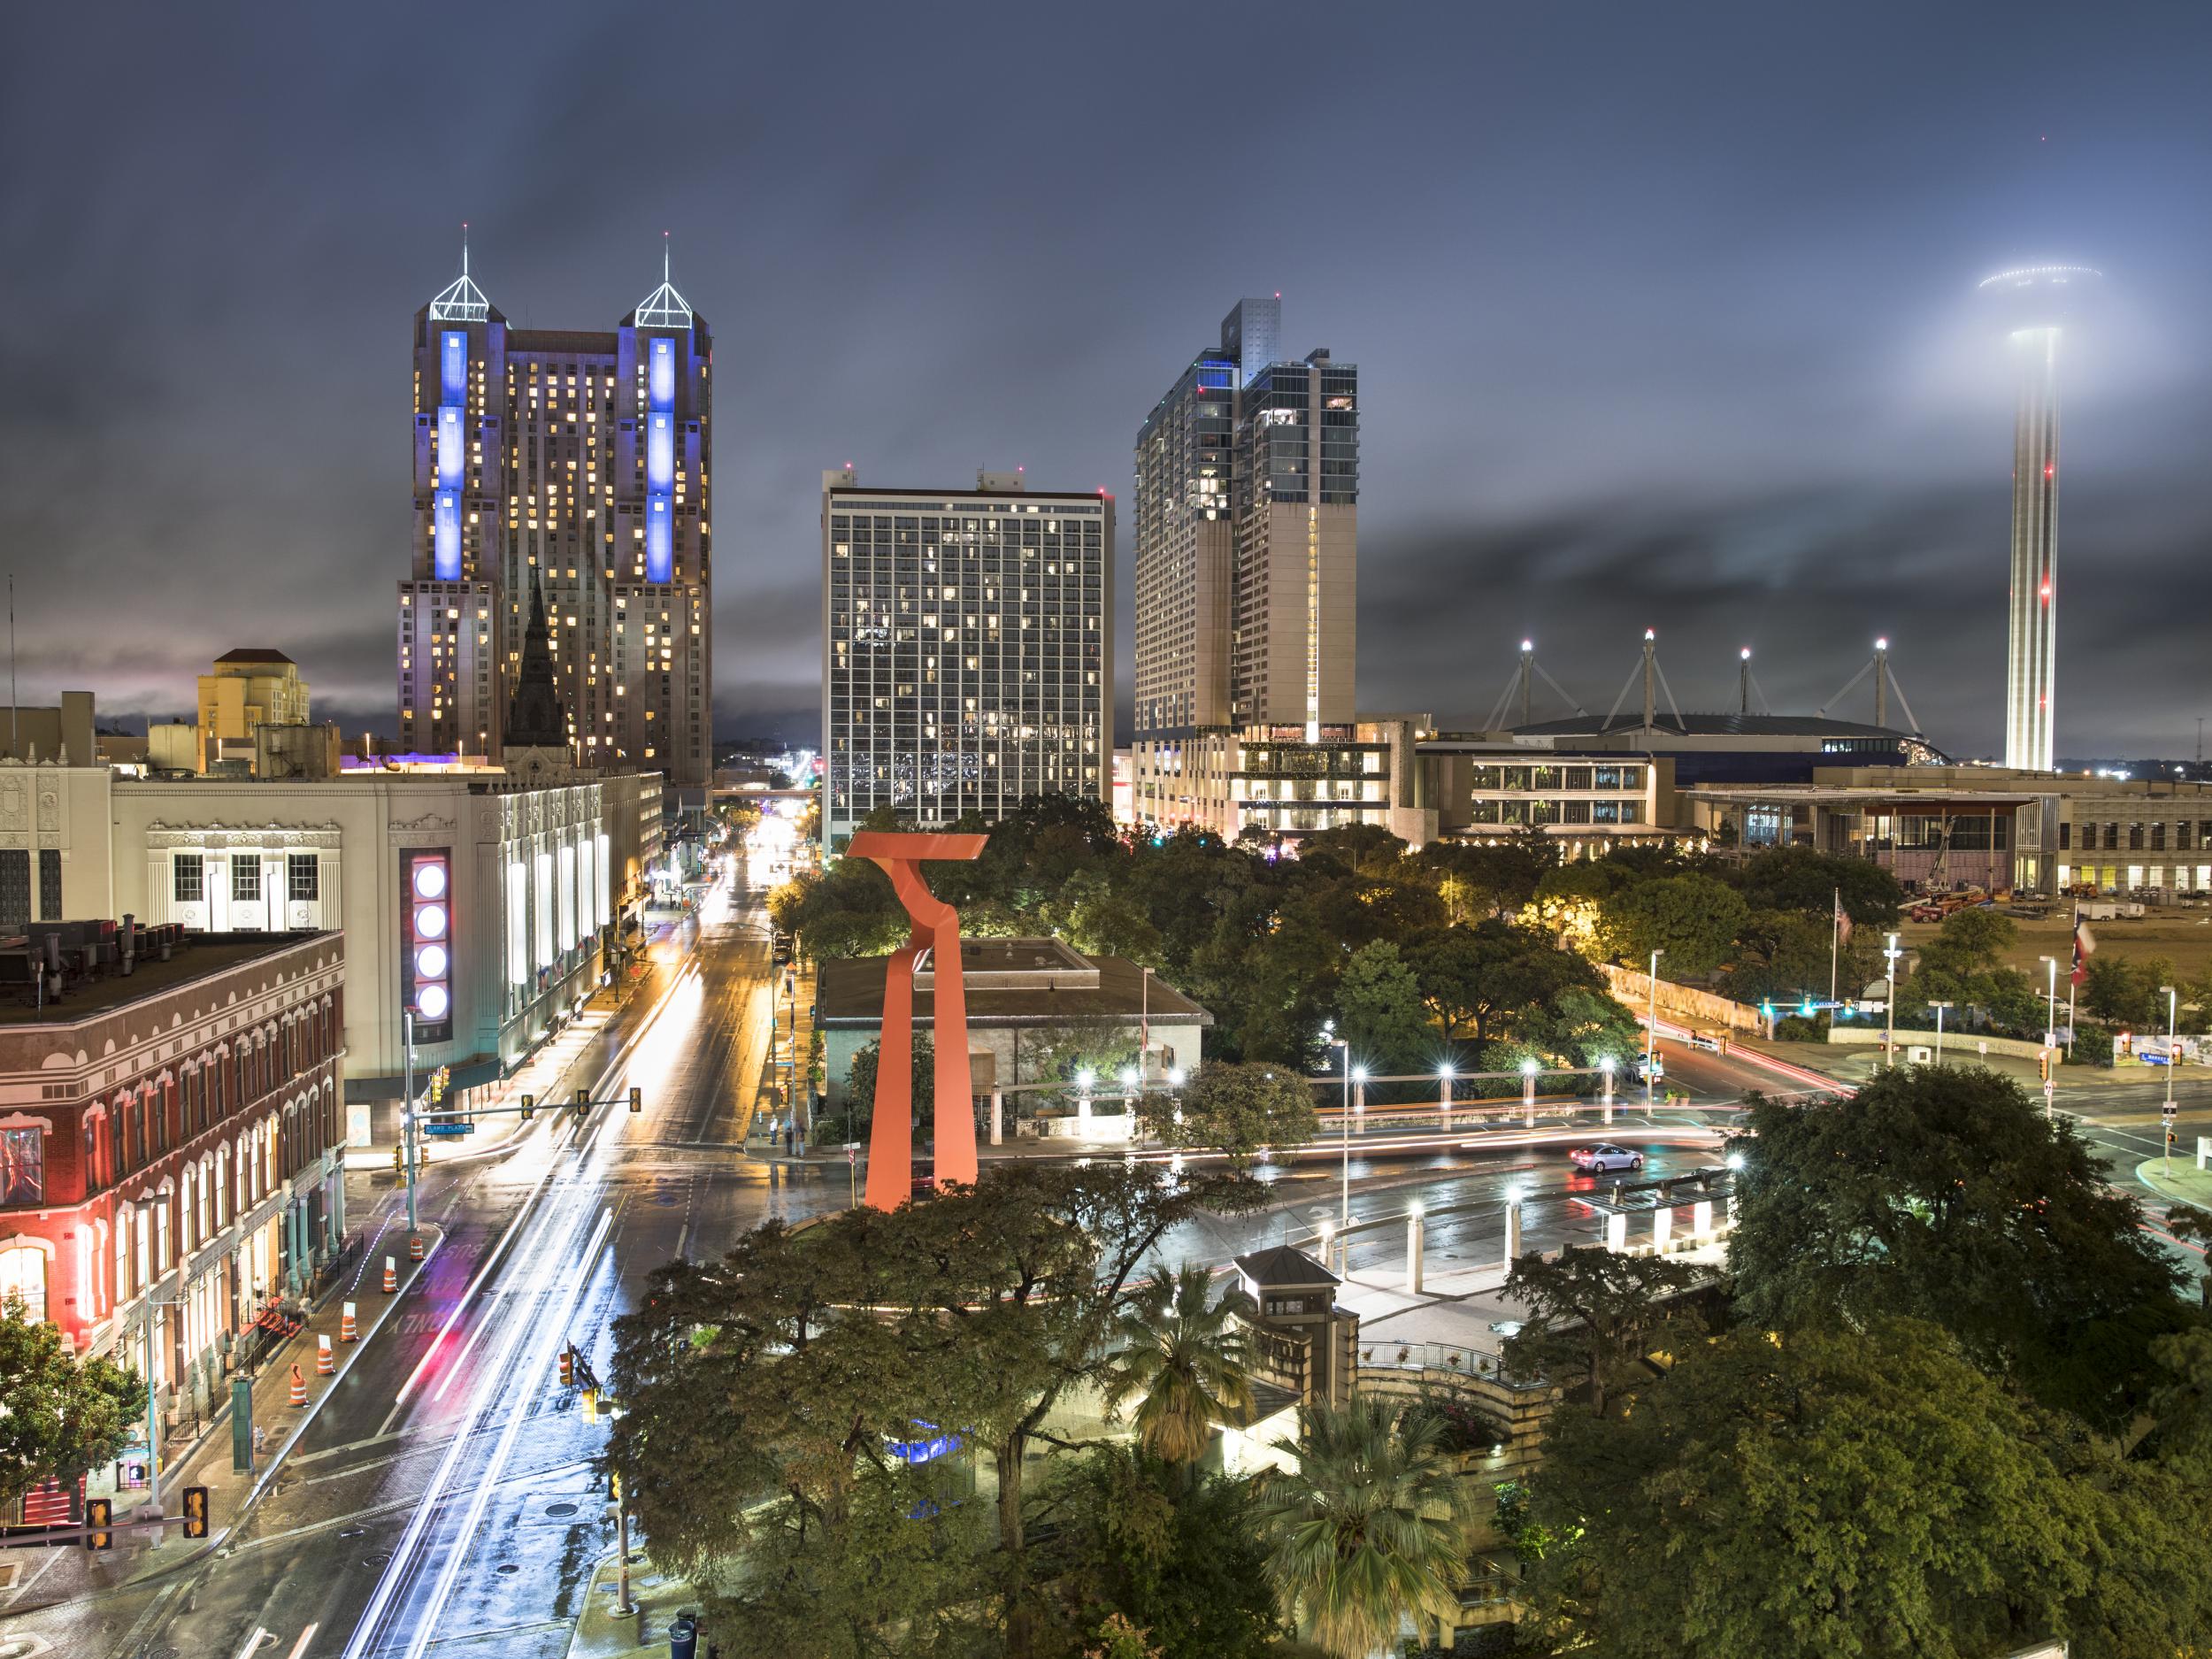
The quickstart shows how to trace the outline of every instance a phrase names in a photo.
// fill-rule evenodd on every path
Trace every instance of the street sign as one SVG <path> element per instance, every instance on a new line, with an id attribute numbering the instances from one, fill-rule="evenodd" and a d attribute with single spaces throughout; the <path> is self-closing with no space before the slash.
<path id="1" fill-rule="evenodd" d="M 425 1122 L 419 1126 L 420 1133 L 426 1135 L 449 1137 L 467 1135 L 472 1132 L 472 1125 L 464 1121 L 440 1119 Z"/>

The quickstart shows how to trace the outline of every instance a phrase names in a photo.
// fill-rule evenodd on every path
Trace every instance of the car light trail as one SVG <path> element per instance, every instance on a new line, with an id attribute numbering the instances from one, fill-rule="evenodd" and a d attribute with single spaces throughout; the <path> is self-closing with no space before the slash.
<path id="1" fill-rule="evenodd" d="M 612 1210 L 603 1207 L 553 1317 L 524 1321 L 524 1328 L 534 1335 L 523 1365 L 524 1386 L 511 1390 L 512 1402 L 502 1435 L 478 1482 L 465 1517 L 447 1550 L 445 1562 L 428 1602 L 417 1617 L 415 1633 L 406 1650 L 407 1659 L 419 1659 L 434 1633 L 467 1552 L 465 1545 L 477 1536 L 493 1491 L 500 1482 L 536 1394 L 527 1379 L 546 1373 L 584 1289 L 593 1277 L 612 1222 Z M 487 1380 L 495 1384 L 505 1379 L 503 1370 Z"/>
<path id="2" fill-rule="evenodd" d="M 528 1313 L 548 1286 L 556 1263 L 573 1259 L 575 1241 L 592 1210 L 591 1198 L 580 1184 L 565 1202 L 541 1213 L 526 1245 L 529 1259 L 541 1263 L 526 1293 L 514 1300 L 517 1304 L 504 1319 L 496 1359 L 484 1372 L 465 1417 L 396 1548 L 345 1650 L 347 1659 L 361 1659 L 381 1645 L 381 1632 L 388 1613 L 396 1616 L 396 1599 L 419 1570 L 425 1540 L 441 1511 L 462 1460 L 514 1373 L 514 1360 L 542 1324 Z M 611 1224 L 611 1212 L 602 1210 L 597 1227 L 592 1232 L 593 1248 Z M 530 1396 L 526 1388 L 518 1395 L 526 1403 Z"/>

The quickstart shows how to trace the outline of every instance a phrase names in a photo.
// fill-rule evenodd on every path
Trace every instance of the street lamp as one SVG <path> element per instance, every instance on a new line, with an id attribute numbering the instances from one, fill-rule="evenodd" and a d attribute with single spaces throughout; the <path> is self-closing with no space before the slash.
<path id="1" fill-rule="evenodd" d="M 1892 933 L 1887 937 L 1887 945 L 1884 953 L 1886 960 L 1886 1030 L 1884 1050 L 1886 1068 L 1894 1068 L 1894 999 L 1897 961 L 1902 954 L 1898 947 L 1898 933 Z"/>
<path id="2" fill-rule="evenodd" d="M 1452 1085 L 1455 1073 L 1454 1065 L 1448 1061 L 1440 1065 L 1438 1073 L 1440 1081 L 1440 1100 L 1444 1127 L 1448 1130 L 1452 1106 Z"/>
<path id="3" fill-rule="evenodd" d="M 1655 1055 L 1657 963 L 1663 952 L 1663 949 L 1655 949 L 1650 954 L 1650 966 L 1648 977 L 1649 995 L 1649 1011 L 1647 1036 L 1645 1077 L 1647 1108 L 1652 1106 L 1654 1096 L 1653 1071 Z"/>
<path id="4" fill-rule="evenodd" d="M 1526 1126 L 1532 1128 L 1534 1117 L 1535 1086 L 1538 1071 L 1537 1062 L 1531 1056 L 1521 1061 L 1520 1069 L 1524 1081 L 1525 1119 Z"/>
<path id="5" fill-rule="evenodd" d="M 2166 1061 L 2166 1092 L 2162 1120 L 2165 1175 L 2171 1176 L 2170 1158 L 2173 1141 L 2174 1089 L 2173 1078 L 2177 1059 L 2177 991 L 2174 986 L 2167 985 L 2159 987 L 2169 998 L 2169 1026 Z"/>
<path id="6" fill-rule="evenodd" d="M 1078 1118 L 1079 1124 L 1087 1125 L 1091 1116 L 1091 1093 L 1095 1081 L 1095 1073 L 1088 1067 L 1079 1069 L 1075 1078 L 1078 1092 Z"/>
<path id="7" fill-rule="evenodd" d="M 1945 1011 L 1955 1004 L 1948 1001 L 1934 1001 L 1926 1005 L 1934 1009 L 1937 1015 L 1936 1039 L 1934 1063 L 1939 1068 L 1942 1063 L 1942 1042 Z"/>
<path id="8" fill-rule="evenodd" d="M 1353 1070 L 1349 1057 L 1348 1040 L 1334 1037 L 1333 1021 L 1324 1023 L 1323 1034 L 1325 1041 L 1342 1051 L 1342 1092 L 1340 1111 L 1341 1169 L 1340 1186 L 1340 1221 L 1348 1229 L 1349 1148 L 1351 1109 L 1350 1094 Z"/>
<path id="9" fill-rule="evenodd" d="M 1599 1065 L 1602 1079 L 1602 1093 L 1601 1096 L 1605 1124 L 1611 1124 L 1615 1093 L 1615 1074 L 1617 1064 L 1616 1058 L 1609 1054 L 1600 1057 Z"/>

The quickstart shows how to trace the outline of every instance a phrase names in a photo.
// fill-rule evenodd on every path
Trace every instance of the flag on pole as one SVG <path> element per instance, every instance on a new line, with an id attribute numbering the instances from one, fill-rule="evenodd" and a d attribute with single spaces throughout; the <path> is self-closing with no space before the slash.
<path id="1" fill-rule="evenodd" d="M 2085 979 L 2086 959 L 2097 948 L 2093 933 L 2082 919 L 2078 909 L 2074 915 L 2071 981 L 2077 987 Z"/>
<path id="2" fill-rule="evenodd" d="M 1839 887 L 1834 889 L 1834 904 L 1833 916 L 1836 934 L 1839 943 L 1848 942 L 1852 930 L 1852 920 L 1841 903 Z"/>

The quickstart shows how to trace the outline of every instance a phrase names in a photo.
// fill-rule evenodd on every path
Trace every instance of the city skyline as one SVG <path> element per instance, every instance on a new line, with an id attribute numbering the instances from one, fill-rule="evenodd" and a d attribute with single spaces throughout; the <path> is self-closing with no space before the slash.
<path id="1" fill-rule="evenodd" d="M 1738 647 L 1751 644 L 1775 707 L 1814 707 L 1886 633 L 1935 737 L 1956 753 L 2001 748 L 2007 514 L 2003 354 L 1974 314 L 1974 282 L 2005 264 L 2093 258 L 2127 294 L 2070 365 L 2069 624 L 2060 641 L 2058 753 L 2187 752 L 2212 687 L 2183 633 L 2143 626 L 2212 600 L 2194 555 L 2212 525 L 2188 449 L 2212 395 L 2190 296 L 2200 235 L 2158 211 L 2162 183 L 2212 159 L 2212 125 L 2154 119 L 2200 31 L 2171 24 L 2165 52 L 2091 42 L 2069 59 L 1947 19 L 1916 62 L 1880 55 L 1879 98 L 1858 99 L 1882 30 L 1805 61 L 1786 21 L 1679 32 L 1623 19 L 1614 60 L 1667 67 L 1665 109 L 1769 65 L 1727 111 L 1671 127 L 1659 154 L 1630 142 L 1663 107 L 1611 69 L 1570 132 L 1546 108 L 1577 73 L 1564 36 L 1526 19 L 1485 27 L 1479 113 L 1442 68 L 1385 58 L 1386 30 L 1344 27 L 1339 84 L 1363 111 L 1325 166 L 1338 215 L 1322 239 L 1296 234 L 1291 184 L 1267 180 L 1218 207 L 1226 234 L 1168 259 L 1167 145 L 1054 127 L 1018 155 L 957 123 L 923 160 L 890 152 L 902 55 L 927 47 L 887 19 L 840 72 L 889 112 L 802 144 L 803 100 L 751 67 L 743 119 L 684 109 L 667 164 L 639 178 L 559 132 L 557 118 L 503 90 L 441 140 L 418 130 L 456 75 L 361 107 L 407 32 L 363 34 L 337 96 L 310 99 L 250 54 L 207 54 L 204 104 L 149 80 L 124 122 L 58 153 L 0 230 L 24 299 L 10 333 L 1 528 L 18 552 L 21 699 L 96 681 L 104 717 L 184 709 L 199 664 L 249 636 L 287 648 L 346 726 L 392 731 L 388 578 L 406 555 L 389 402 L 400 318 L 450 276 L 460 220 L 474 221 L 478 270 L 521 328 L 617 315 L 670 229 L 685 293 L 725 335 L 717 729 L 803 737 L 817 718 L 816 479 L 851 459 L 871 478 L 961 478 L 982 463 L 1127 494 L 1129 434 L 1221 295 L 1282 290 L 1308 340 L 1359 361 L 1377 402 L 1363 448 L 1361 702 L 1479 721 L 1526 634 L 1585 702 L 1646 625 L 1658 627 L 1687 704 L 1728 706 Z M 987 163 L 1017 192 L 1071 190 L 1131 225 L 1110 257 L 954 224 L 954 204 Z M 1064 92 L 1081 111 L 1172 108 L 1172 55 L 1088 41 L 1096 67 Z M 96 673 L 73 649 L 68 572 L 95 562 L 159 605 L 105 621 L 117 660 Z M 855 224 L 898 228 L 921 257 L 822 280 L 807 250 Z M 553 12 L 533 41 L 541 66 L 597 64 L 609 40 L 583 13 Z M 1253 73 L 1289 68 L 1318 25 L 1297 13 L 1251 47 Z M 60 82 L 26 87 L 0 122 L 34 154 Z M 158 118 L 172 138 L 161 167 L 127 166 L 132 123 Z M 928 403 L 899 395 L 957 362 L 982 370 Z M 802 57 L 820 48 L 805 24 L 772 20 L 767 42 Z M 541 205 L 572 175 L 583 187 L 556 227 Z M 309 180 L 344 219 L 297 219 Z M 68 19 L 39 19 L 55 54 L 72 52 Z M 2018 115 L 2000 96 L 2025 75 L 2039 89 Z M 609 96 L 626 107 L 643 84 L 617 67 Z M 1116 634 L 1130 636 L 1132 586 L 1122 580 Z M 1131 729 L 1126 652 L 1117 731 Z M 1932 96 L 1971 57 L 1973 82 Z M 234 489 L 242 449 L 259 483 Z"/>

